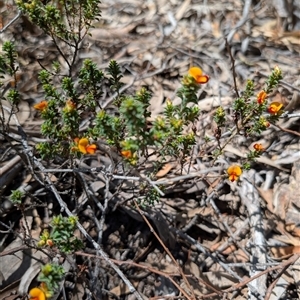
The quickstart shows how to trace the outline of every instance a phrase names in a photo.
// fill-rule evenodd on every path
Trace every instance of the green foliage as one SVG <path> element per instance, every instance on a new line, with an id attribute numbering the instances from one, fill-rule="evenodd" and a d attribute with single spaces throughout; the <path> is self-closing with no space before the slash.
<path id="1" fill-rule="evenodd" d="M 6 96 L 7 100 L 10 102 L 13 107 L 15 107 L 19 104 L 20 100 L 20 96 L 18 91 L 17 88 L 17 81 L 18 83 L 17 76 L 18 67 L 17 58 L 17 53 L 15 49 L 15 47 L 13 43 L 9 41 L 7 41 L 3 43 L 2 49 L 3 53 L 0 57 L 0 78 L 4 78 L 3 74 L 4 75 L 6 74 L 12 77 L 10 82 L 11 88 L 8 92 Z M 0 87 L 2 87 L 2 82 L 0 82 Z"/>
<path id="2" fill-rule="evenodd" d="M 39 281 L 45 283 L 47 288 L 47 296 L 52 296 L 57 289 L 59 288 L 59 284 L 65 275 L 65 271 L 63 267 L 57 264 L 51 263 L 50 263 L 43 266 L 39 275 L 38 278 Z"/>
<path id="3" fill-rule="evenodd" d="M 61 252 L 66 253 L 70 253 L 74 251 L 78 250 L 83 247 L 82 241 L 78 239 L 78 238 L 74 236 L 74 230 L 76 229 L 77 219 L 76 217 L 63 217 L 60 215 L 54 217 L 51 223 L 52 229 L 50 233 L 45 229 L 40 237 L 40 241 L 38 242 L 38 246 L 56 246 Z"/>
<path id="4" fill-rule="evenodd" d="M 225 125 L 225 115 L 224 110 L 221 106 L 215 111 L 214 119 L 218 126 L 215 132 L 215 136 L 219 144 L 219 151 L 215 153 L 216 157 L 221 154 L 224 148 L 232 139 L 236 134 L 242 134 L 246 137 L 250 137 L 255 138 L 270 126 L 270 123 L 276 123 L 283 111 L 281 103 L 273 102 L 270 105 L 266 100 L 269 93 L 273 91 L 277 86 L 282 77 L 282 71 L 277 67 L 275 67 L 271 74 L 267 79 L 265 83 L 265 89 L 261 90 L 254 98 L 254 83 L 248 79 L 245 90 L 242 94 L 242 96 L 236 99 L 233 104 L 233 113 L 235 125 L 235 130 L 232 128 L 232 136 L 224 143 L 226 144 L 222 146 L 219 141 L 221 137 L 221 127 Z M 248 153 L 246 161 L 243 164 L 243 168 L 247 170 L 250 166 L 250 162 L 261 156 L 264 151 L 251 151 Z"/>
<path id="5" fill-rule="evenodd" d="M 137 203 L 142 207 L 145 208 L 153 206 L 160 200 L 160 196 L 158 192 L 158 191 L 153 188 L 152 188 L 148 190 L 143 198 L 138 199 Z"/>
<path id="6" fill-rule="evenodd" d="M 273 70 L 271 74 L 268 78 L 266 82 L 266 88 L 265 90 L 267 94 L 271 93 L 275 87 L 276 88 L 278 85 L 280 80 L 283 79 L 282 72 L 277 66 L 273 69 Z"/>
<path id="7" fill-rule="evenodd" d="M 97 20 L 100 15 L 99 2 L 98 0 L 57 0 L 53 0 L 45 4 L 40 0 L 17 0 L 16 2 L 20 10 L 28 15 L 32 22 L 39 26 L 43 30 L 52 37 L 56 37 L 71 45 L 79 43 L 92 25 L 93 21 Z M 81 30 L 85 30 L 84 34 Z"/>
<path id="8" fill-rule="evenodd" d="M 122 101 L 122 99 L 120 93 L 120 89 L 122 88 L 123 84 L 121 81 L 121 80 L 123 76 L 119 66 L 117 62 L 113 60 L 111 60 L 109 64 L 108 72 L 110 76 L 109 79 L 110 84 L 110 88 L 115 92 L 117 93 L 117 96 L 114 103 L 117 107 L 119 107 Z"/>
<path id="9" fill-rule="evenodd" d="M 16 89 L 12 89 L 8 91 L 7 98 L 9 102 L 13 105 L 18 105 L 20 101 L 20 97 L 19 93 Z"/>
<path id="10" fill-rule="evenodd" d="M 10 197 L 9 197 L 11 201 L 15 204 L 20 204 L 22 203 L 22 199 L 24 195 L 23 192 L 22 192 L 19 190 L 12 190 L 11 193 Z"/>
<path id="11" fill-rule="evenodd" d="M 0 56 L 0 73 L 4 74 L 8 74 L 11 76 L 12 76 L 16 73 L 18 69 L 17 64 L 17 53 L 15 49 L 15 47 L 13 43 L 9 41 L 7 41 L 3 43 L 2 50 L 4 52 L 3 55 Z"/>

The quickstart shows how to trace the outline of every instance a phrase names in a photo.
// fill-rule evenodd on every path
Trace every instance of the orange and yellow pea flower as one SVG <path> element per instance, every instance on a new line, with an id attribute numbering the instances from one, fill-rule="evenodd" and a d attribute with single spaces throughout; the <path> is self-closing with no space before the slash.
<path id="1" fill-rule="evenodd" d="M 269 105 L 268 110 L 268 112 L 271 114 L 275 115 L 280 114 L 283 107 L 283 104 L 278 102 L 273 102 Z"/>
<path id="2" fill-rule="evenodd" d="M 46 300 L 46 295 L 43 291 L 43 290 L 37 287 L 32 289 L 29 292 L 30 300 Z"/>
<path id="3" fill-rule="evenodd" d="M 262 145 L 263 144 L 257 143 L 256 142 L 253 146 L 254 149 L 259 152 L 263 152 L 265 150 Z"/>
<path id="4" fill-rule="evenodd" d="M 36 110 L 43 111 L 48 107 L 48 102 L 45 100 L 41 101 L 41 102 L 34 105 L 34 107 Z"/>
<path id="5" fill-rule="evenodd" d="M 52 293 L 50 293 L 46 284 L 45 283 L 41 283 L 39 287 L 36 287 L 30 290 L 29 293 L 29 299 L 32 300 L 45 300 L 51 297 L 52 295 Z"/>
<path id="6" fill-rule="evenodd" d="M 264 103 L 267 96 L 266 92 L 264 90 L 260 91 L 257 95 L 257 102 L 258 104 L 262 104 Z"/>
<path id="7" fill-rule="evenodd" d="M 80 138 L 75 138 L 74 140 L 76 144 L 76 147 L 71 148 L 74 150 L 77 150 L 84 154 L 94 154 L 97 148 L 98 147 L 94 144 L 89 144 L 89 142 L 87 138 L 83 138 L 79 139 Z"/>
<path id="8" fill-rule="evenodd" d="M 209 80 L 209 76 L 204 74 L 203 73 L 201 68 L 197 67 L 191 67 L 189 70 L 189 75 L 194 78 L 195 81 L 199 84 L 204 84 L 208 82 Z"/>
<path id="9" fill-rule="evenodd" d="M 237 165 L 231 165 L 227 170 L 227 172 L 229 176 L 229 180 L 233 182 L 234 181 L 238 180 L 239 177 L 242 173 L 242 169 Z"/>
<path id="10" fill-rule="evenodd" d="M 122 150 L 121 153 L 122 156 L 128 159 L 132 158 L 132 154 L 131 150 Z"/>
<path id="11" fill-rule="evenodd" d="M 69 113 L 75 110 L 76 108 L 76 104 L 70 99 L 69 98 L 66 102 L 65 106 L 63 110 L 64 112 Z"/>

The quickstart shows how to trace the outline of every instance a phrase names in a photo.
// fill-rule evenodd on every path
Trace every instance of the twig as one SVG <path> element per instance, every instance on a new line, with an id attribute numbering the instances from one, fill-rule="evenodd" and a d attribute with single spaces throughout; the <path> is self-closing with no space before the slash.
<path id="1" fill-rule="evenodd" d="M 173 278 L 174 277 L 180 276 L 180 274 L 172 274 L 160 271 L 150 266 L 139 264 L 133 261 L 123 261 L 112 259 L 111 260 L 117 265 L 128 265 L 143 269 L 158 275 L 168 278 L 180 292 L 182 289 L 180 286 Z M 79 251 L 78 251 L 74 254 L 77 255 L 89 257 L 92 257 L 98 260 L 102 259 L 100 257 L 92 254 L 86 253 Z M 203 284 L 205 284 L 205 285 L 216 293 L 216 295 L 221 295 L 222 293 L 213 287 L 208 284 L 204 281 L 203 280 Z M 190 277 L 189 275 L 185 275 L 186 277 Z M 164 296 L 160 296 L 161 299 Z M 174 297 L 173 295 L 172 298 Z"/>
<path id="2" fill-rule="evenodd" d="M 242 183 L 242 187 L 237 187 L 240 197 L 243 203 L 246 207 L 248 211 L 248 215 L 250 227 L 252 232 L 252 242 L 251 253 L 252 251 L 251 261 L 255 262 L 266 263 L 267 259 L 266 254 L 267 256 L 266 242 L 264 233 L 262 213 L 259 200 L 259 196 L 257 191 L 251 182 L 250 183 L 245 177 Z M 256 288 L 261 295 L 265 295 L 266 291 L 266 284 L 267 276 L 260 276 L 259 280 L 254 280 L 253 283 Z M 254 266 L 250 272 L 251 277 L 259 272 Z M 257 295 L 250 290 L 249 291 L 250 295 L 250 299 L 257 299 Z M 253 177 L 255 175 L 249 172 L 249 176 Z"/>
<path id="3" fill-rule="evenodd" d="M 278 265 L 267 269 L 258 273 L 250 278 L 248 278 L 237 284 L 223 291 L 224 292 L 228 293 L 238 289 L 240 289 L 251 282 L 251 281 L 255 280 L 264 275 L 276 270 L 283 268 L 288 265 L 289 266 L 293 264 L 299 259 L 300 255 L 299 252 L 298 254 L 294 254 L 291 258 L 284 262 Z M 214 293 L 212 293 L 201 297 L 204 299 L 210 299 L 218 294 Z"/>
<path id="4" fill-rule="evenodd" d="M 252 0 L 245 0 L 245 1 L 242 18 L 240 20 L 236 25 L 230 32 L 227 37 L 227 38 L 230 43 L 232 39 L 237 30 L 246 23 L 249 19 L 249 11 L 251 6 Z"/>
<path id="5" fill-rule="evenodd" d="M 285 132 L 298 136 L 300 136 L 300 133 L 289 129 L 283 128 L 281 126 L 274 124 L 273 123 L 274 126 Z"/>
<path id="6" fill-rule="evenodd" d="M 0 34 L 1 34 L 11 25 L 21 16 L 22 12 L 19 10 L 16 16 L 9 22 L 0 30 Z"/>
<path id="7" fill-rule="evenodd" d="M 144 214 L 140 209 L 135 200 L 134 202 L 136 207 L 138 211 L 148 226 L 150 230 L 154 235 L 166 252 L 172 260 L 173 262 L 176 266 L 178 270 L 186 284 L 193 296 L 193 299 L 196 299 L 192 288 L 181 268 L 178 263 L 173 256 L 169 250 L 165 245 L 153 228 L 152 226 Z M 190 299 L 189 295 L 183 290 L 181 288 L 181 291 L 185 296 L 188 299 Z"/>
<path id="8" fill-rule="evenodd" d="M 182 238 L 192 245 L 199 251 L 206 255 L 206 256 L 210 257 L 226 271 L 235 278 L 239 280 L 241 282 L 243 282 L 243 279 L 237 274 L 230 269 L 227 264 L 223 263 L 217 256 L 216 253 L 211 253 L 203 247 L 200 243 L 190 236 L 178 229 L 170 227 L 170 230 L 181 237 Z M 253 293 L 257 293 L 256 289 L 253 285 L 249 285 L 249 289 L 253 290 Z M 256 299 L 261 299 L 261 296 L 260 298 L 257 294 L 258 298 Z M 214 295 L 216 295 L 215 292 Z"/>
<path id="9" fill-rule="evenodd" d="M 98 243 L 95 242 L 93 238 L 89 235 L 82 225 L 78 221 L 76 224 L 78 229 L 84 236 L 93 246 L 97 252 L 114 270 L 117 273 L 127 286 L 130 292 L 133 293 L 138 300 L 143 300 L 142 296 L 138 293 L 134 287 L 124 274 L 111 260 Z M 29 147 L 26 139 L 26 135 L 21 126 L 14 112 L 12 114 L 16 122 L 19 131 L 22 138 L 22 143 L 24 150 L 29 162 L 33 161 L 34 165 L 44 173 L 44 167 L 37 159 L 33 154 Z M 69 209 L 66 204 L 61 197 L 53 183 L 47 173 L 45 173 L 45 181 L 48 185 L 48 187 L 52 192 L 56 198 L 62 210 L 64 210 L 69 217 L 74 217 L 74 216 Z M 33 168 L 32 170 L 34 175 Z"/>
<path id="10" fill-rule="evenodd" d="M 215 188 L 215 189 L 208 197 L 207 202 L 208 200 L 217 214 L 223 225 L 227 231 L 230 235 L 230 238 L 236 246 L 237 245 L 247 256 L 251 256 L 250 255 L 246 250 L 245 248 L 240 245 L 239 244 L 235 237 L 235 235 L 231 230 L 227 223 L 225 222 L 224 221 L 221 213 L 219 209 L 215 203 L 213 197 L 218 190 L 222 188 L 224 184 L 222 182 L 221 184 Z"/>
<path id="11" fill-rule="evenodd" d="M 227 50 L 227 51 L 230 56 L 231 61 L 232 65 L 232 72 L 234 83 L 234 87 L 236 94 L 237 98 L 240 98 L 236 80 L 237 75 L 235 69 L 235 59 L 233 57 L 230 46 L 227 39 L 225 37 L 225 43 Z"/>
<path id="12" fill-rule="evenodd" d="M 266 293 L 265 298 L 264 300 L 269 300 L 269 299 L 271 295 L 272 291 L 274 288 L 276 284 L 282 275 L 288 268 L 292 263 L 285 265 L 280 271 L 277 275 L 276 278 L 268 288 Z"/>
<path id="13" fill-rule="evenodd" d="M 110 194 L 109 192 L 110 180 L 109 176 L 106 175 L 105 178 L 105 191 L 104 200 L 103 209 L 100 221 L 100 229 L 98 233 L 98 243 L 101 244 L 102 244 L 103 228 L 104 228 L 105 218 L 107 211 L 108 207 L 108 203 Z"/>
<path id="14" fill-rule="evenodd" d="M 212 172 L 217 171 L 221 171 L 225 168 L 221 167 L 212 167 L 206 169 L 195 172 L 189 174 L 178 176 L 173 178 L 165 179 L 161 179 L 154 181 L 149 180 L 151 181 L 149 183 L 154 186 L 155 185 L 166 185 L 185 180 L 194 178 Z M 45 173 L 63 173 L 74 172 L 78 173 L 83 172 L 81 173 L 98 172 L 103 172 L 103 168 L 99 167 L 101 168 L 85 168 L 63 169 L 47 169 L 45 168 L 42 172 L 40 169 L 40 172 Z M 121 180 L 125 180 L 140 181 L 144 179 L 141 177 L 135 176 L 131 176 L 115 175 L 113 174 L 111 175 L 113 179 Z"/>

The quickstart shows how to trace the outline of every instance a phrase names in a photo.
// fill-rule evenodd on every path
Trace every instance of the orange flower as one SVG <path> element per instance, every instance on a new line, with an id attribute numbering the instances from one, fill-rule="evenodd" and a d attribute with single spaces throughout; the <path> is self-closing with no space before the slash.
<path id="1" fill-rule="evenodd" d="M 42 282 L 39 287 L 36 287 L 32 289 L 29 291 L 29 295 L 31 300 L 45 300 L 52 297 L 53 295 L 54 294 L 50 291 L 49 291 L 48 287 L 45 282 Z"/>
<path id="2" fill-rule="evenodd" d="M 132 153 L 131 150 L 122 150 L 121 152 L 122 156 L 128 159 L 130 159 L 132 157 Z"/>
<path id="3" fill-rule="evenodd" d="M 70 99 L 69 98 L 66 102 L 65 106 L 63 110 L 65 113 L 69 113 L 75 110 L 76 108 L 76 104 Z"/>
<path id="4" fill-rule="evenodd" d="M 72 148 L 72 150 L 77 150 L 84 154 L 94 154 L 97 148 L 98 147 L 94 144 L 89 144 L 89 142 L 87 138 L 83 138 L 79 139 L 80 138 L 75 138 L 75 140 L 74 140 L 77 145 L 77 146 Z"/>
<path id="5" fill-rule="evenodd" d="M 40 288 L 36 287 L 37 288 L 34 288 L 29 291 L 29 295 L 31 300 L 46 300 L 46 295 L 44 291 Z"/>
<path id="6" fill-rule="evenodd" d="M 265 150 L 262 145 L 263 144 L 257 143 L 256 142 L 253 146 L 253 147 L 256 151 L 261 152 Z"/>
<path id="7" fill-rule="evenodd" d="M 35 105 L 34 106 L 35 109 L 37 110 L 44 111 L 48 106 L 48 102 L 44 100 L 39 103 Z"/>
<path id="8" fill-rule="evenodd" d="M 278 102 L 273 102 L 269 105 L 268 110 L 268 112 L 271 114 L 276 115 L 281 113 L 282 112 L 281 109 L 283 108 L 283 104 Z"/>
<path id="9" fill-rule="evenodd" d="M 53 247 L 54 243 L 53 240 L 49 239 L 46 241 L 46 243 L 49 247 Z"/>
<path id="10" fill-rule="evenodd" d="M 199 67 L 191 67 L 189 70 L 189 75 L 194 78 L 195 81 L 199 84 L 203 84 L 208 82 L 209 81 L 209 77 L 208 75 L 204 75 L 202 71 Z"/>
<path id="11" fill-rule="evenodd" d="M 266 92 L 262 90 L 262 91 L 259 92 L 257 96 L 257 100 L 258 104 L 262 104 L 264 103 L 267 96 Z"/>
<path id="12" fill-rule="evenodd" d="M 230 166 L 227 170 L 227 172 L 229 176 L 229 180 L 232 181 L 232 182 L 237 180 L 242 173 L 242 169 L 237 165 L 234 165 Z"/>

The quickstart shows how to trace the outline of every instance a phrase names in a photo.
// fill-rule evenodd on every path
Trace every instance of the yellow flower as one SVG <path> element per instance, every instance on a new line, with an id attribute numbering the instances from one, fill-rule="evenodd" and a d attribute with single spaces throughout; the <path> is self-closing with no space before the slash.
<path id="1" fill-rule="evenodd" d="M 35 109 L 40 111 L 44 111 L 48 106 L 48 102 L 44 100 L 39 103 L 35 105 L 34 106 Z"/>
<path id="2" fill-rule="evenodd" d="M 253 146 L 253 147 L 256 151 L 260 152 L 264 151 L 264 149 L 262 145 L 263 144 L 257 143 L 256 142 Z"/>
<path id="3" fill-rule="evenodd" d="M 29 291 L 29 295 L 31 300 L 46 300 L 46 295 L 44 291 L 40 288 L 36 287 L 37 288 L 34 288 Z"/>
<path id="4" fill-rule="evenodd" d="M 276 65 L 274 68 L 274 73 L 276 77 L 281 77 L 282 76 L 282 72 L 280 68 Z"/>
<path id="5" fill-rule="evenodd" d="M 46 284 L 47 283 L 42 282 L 39 287 L 36 287 L 30 290 L 29 292 L 30 300 L 45 300 L 52 297 L 53 296 L 53 292 L 51 292 Z"/>
<path id="6" fill-rule="evenodd" d="M 269 105 L 268 110 L 268 111 L 270 114 L 277 115 L 282 113 L 283 104 L 278 102 L 273 102 Z"/>
<path id="7" fill-rule="evenodd" d="M 72 148 L 72 150 L 77 150 L 84 154 L 94 154 L 97 148 L 98 147 L 94 144 L 89 144 L 89 142 L 87 138 L 83 138 L 79 139 L 80 138 L 75 138 L 75 142 L 77 145 L 77 146 Z"/>
<path id="8" fill-rule="evenodd" d="M 132 153 L 131 150 L 122 150 L 121 152 L 122 156 L 128 159 L 130 159 L 132 157 Z"/>
<path id="9" fill-rule="evenodd" d="M 204 75 L 202 71 L 199 67 L 191 67 L 189 70 L 189 75 L 194 78 L 195 81 L 199 84 L 203 84 L 208 82 L 209 81 L 209 77 L 208 75 Z"/>
<path id="10" fill-rule="evenodd" d="M 69 98 L 66 102 L 65 106 L 63 110 L 65 113 L 69 113 L 75 110 L 76 108 L 76 104 L 70 99 Z"/>
<path id="11" fill-rule="evenodd" d="M 264 103 L 267 96 L 266 92 L 262 90 L 262 91 L 259 92 L 257 96 L 257 100 L 258 104 L 262 104 Z"/>
<path id="12" fill-rule="evenodd" d="M 242 173 L 242 169 L 237 165 L 234 165 L 230 166 L 227 170 L 227 172 L 229 176 L 229 180 L 233 182 L 234 181 L 238 180 L 239 177 Z"/>

